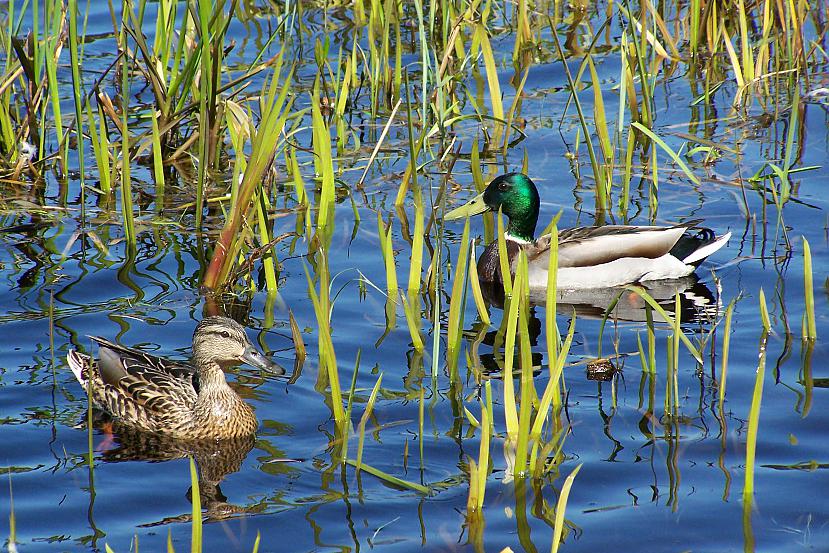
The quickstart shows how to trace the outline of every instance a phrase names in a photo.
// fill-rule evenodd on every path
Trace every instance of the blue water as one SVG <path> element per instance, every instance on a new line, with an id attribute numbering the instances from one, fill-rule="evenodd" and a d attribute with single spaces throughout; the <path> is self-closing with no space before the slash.
<path id="1" fill-rule="evenodd" d="M 565 551 L 820 551 L 829 545 L 829 513 L 821 493 L 827 486 L 827 412 L 829 203 L 823 187 L 829 173 L 824 167 L 794 175 L 794 194 L 782 213 L 792 252 L 785 249 L 775 207 L 738 177 L 748 178 L 767 160 L 780 163 L 789 114 L 783 113 L 767 127 L 729 114 L 735 88 L 731 81 L 713 96 L 718 119 L 692 129 L 687 122 L 707 117 L 692 107 L 687 66 L 683 64 L 656 88 L 655 131 L 677 149 L 684 141 L 673 133 L 692 133 L 741 151 L 709 165 L 692 164 L 701 184 L 690 183 L 660 150 L 657 224 L 701 218 L 719 234 L 731 230 L 733 239 L 698 270 L 701 282 L 724 306 L 736 298 L 723 415 L 717 401 L 724 323 L 687 323 L 685 331 L 693 343 L 707 340 L 702 368 L 682 348 L 678 370 L 679 412 L 673 420 L 664 417 L 667 329 L 657 330 L 657 373 L 651 377 L 641 371 L 636 343 L 646 326 L 638 322 L 607 323 L 601 353 L 621 352 L 622 373 L 608 383 L 587 380 L 583 361 L 598 356 L 600 320 L 580 316 L 565 375 L 568 394 L 565 421 L 573 428 L 562 444 L 565 460 L 542 480 L 517 484 L 506 475 L 502 379 L 492 378 L 496 430 L 485 502 L 482 550 L 546 551 L 550 548 L 555 505 L 565 476 L 582 463 L 567 505 Z M 226 310 L 247 325 L 249 336 L 291 372 L 295 366 L 288 311 L 295 315 L 309 355 L 294 383 L 242 366 L 228 376 L 256 412 L 261 424 L 251 451 L 236 450 L 242 464 L 223 476 L 206 514 L 205 551 L 250 551 L 261 534 L 260 551 L 475 550 L 465 521 L 468 457 L 477 459 L 480 434 L 454 413 L 445 361 L 445 312 L 436 382 L 430 378 L 433 357 L 430 312 L 425 307 L 421 327 L 427 347 L 422 357 L 414 352 L 402 309 L 385 339 L 385 295 L 368 284 L 360 297 L 360 273 L 384 291 L 385 275 L 376 224 L 377 213 L 388 219 L 409 152 L 405 124 L 398 124 L 387 139 L 394 152 L 369 170 L 364 194 L 356 192 L 336 205 L 330 260 L 336 295 L 331 322 L 341 381 L 347 389 L 357 355 L 361 359 L 352 419 L 357 426 L 372 387 L 382 373 L 382 388 L 368 425 L 363 461 L 400 478 L 435 486 L 434 495 L 422 496 L 332 462 L 334 423 L 318 387 L 317 321 L 305 281 L 307 236 L 278 244 L 281 288 L 276 299 L 259 292 L 237 298 Z M 11 475 L 0 488 L 0 517 L 7 521 L 13 503 L 19 551 L 131 550 L 134 538 L 145 551 L 163 550 L 169 533 L 178 552 L 190 547 L 189 460 L 113 459 L 122 438 L 94 429 L 95 472 L 87 466 L 86 398 L 64 361 L 69 348 L 93 351 L 88 335 L 99 335 L 177 359 L 187 358 L 193 329 L 204 314 L 204 298 L 198 293 L 206 246 L 192 233 L 192 217 L 172 207 L 164 213 L 169 224 L 144 225 L 134 261 L 128 260 L 116 207 L 87 191 L 87 225 L 109 248 L 103 254 L 90 239 L 80 238 L 80 185 L 75 175 L 64 182 L 48 171 L 42 184 L 4 183 L 2 226 L 44 222 L 41 227 L 0 233 L 0 352 L 0 471 Z M 483 160 L 487 180 L 506 170 L 520 170 L 524 153 L 542 197 L 540 228 L 561 210 L 560 227 L 592 224 L 596 219 L 587 152 L 579 151 L 580 182 L 573 175 L 564 148 L 575 143 L 574 108 L 558 129 L 566 101 L 561 64 L 548 59 L 531 68 L 520 113 L 526 138 L 506 152 Z M 761 344 L 759 293 L 764 290 L 773 329 L 768 337 L 752 506 L 743 499 L 747 426 Z M 826 105 L 804 103 L 796 166 L 828 165 Z M 809 240 L 813 259 L 818 339 L 811 347 L 800 340 L 804 295 L 802 236 Z M 228 58 L 229 67 L 253 58 L 265 35 L 253 24 L 236 23 L 228 31 L 238 44 Z M 617 114 L 618 57 L 611 52 L 597 58 L 608 114 Z M 612 218 L 649 225 L 647 179 L 633 175 L 631 209 Z M 473 189 L 468 157 L 453 167 L 450 206 L 469 199 Z M 506 106 L 512 101 L 511 37 L 495 42 Z M 342 181 L 353 186 L 374 143 L 363 133 L 363 150 L 341 159 Z M 470 337 L 461 356 L 464 406 L 479 417 L 478 390 L 463 361 L 473 345 Z M 392 226 L 400 285 L 408 281 L 408 248 L 396 213 Z M 106 35 L 85 45 L 91 65 L 111 63 L 114 41 Z M 462 223 L 447 224 L 443 262 L 457 258 Z M 441 168 L 431 162 L 420 179 L 428 202 L 442 182 Z M 89 33 L 111 32 L 105 3 L 93 3 Z M 418 397 L 422 387 L 426 400 L 422 471 L 418 454 Z M 296 230 L 298 215 L 290 211 L 275 220 L 274 235 Z M 543 333 L 534 348 L 542 365 L 536 388 L 546 385 L 547 357 Z M 146 165 L 134 165 L 137 187 L 154 191 Z M 466 155 L 478 127 L 466 125 L 458 138 Z M 467 302 L 464 327 L 471 332 L 479 324 L 473 303 Z M 320 9 L 305 14 L 313 33 L 322 33 Z M 465 83 L 488 103 L 484 76 Z M 187 182 L 182 179 L 167 184 L 190 202 Z M 292 190 L 286 187 L 277 206 L 296 207 Z M 384 125 L 359 112 L 352 124 Z M 310 64 L 301 69 L 303 88 L 315 71 Z M 62 84 L 71 79 L 67 62 L 58 71 Z M 44 211 L 29 209 L 23 198 L 52 208 Z M 85 173 L 94 180 L 96 172 L 88 152 Z M 557 322 L 564 333 L 571 318 L 561 312 Z M 493 306 L 492 333 L 504 314 Z M 471 221 L 473 234 L 483 235 L 481 219 Z M 747 112 L 754 117 L 764 110 L 756 100 Z M 262 14 L 254 23 L 275 25 L 274 19 Z M 309 133 L 298 134 L 299 144 L 310 146 Z M 67 87 L 64 112 L 71 113 L 71 95 Z M 154 21 L 155 4 L 148 4 L 147 21 Z M 351 438 L 349 456 L 356 456 L 357 438 Z M 590 110 L 592 91 L 580 95 Z M 493 351 L 485 342 L 478 349 L 487 356 Z M 307 186 L 313 168 L 303 166 Z M 354 110 L 367 108 L 364 96 Z"/>

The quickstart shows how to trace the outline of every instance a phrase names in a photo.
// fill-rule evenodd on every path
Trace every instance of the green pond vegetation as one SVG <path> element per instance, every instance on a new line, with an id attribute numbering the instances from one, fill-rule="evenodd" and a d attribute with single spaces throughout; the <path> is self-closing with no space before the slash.
<path id="1" fill-rule="evenodd" d="M 523 171 L 532 174 L 533 154 L 521 144 L 534 132 L 521 113 L 535 67 L 555 68 L 563 79 L 531 94 L 553 94 L 566 106 L 559 125 L 569 144 L 568 157 L 583 196 L 594 200 L 595 224 L 658 218 L 661 188 L 675 179 L 705 186 L 706 168 L 724 156 L 739 160 L 741 147 L 705 133 L 711 120 L 739 120 L 755 108 L 787 121 L 777 154 L 754 173 L 733 179 L 734 211 L 771 232 L 786 246 L 777 255 L 803 255 L 803 290 L 799 335 L 807 359 L 818 338 L 811 253 L 807 239 L 788 235 L 783 208 L 798 195 L 794 177 L 807 178 L 809 168 L 800 163 L 802 100 L 825 67 L 826 16 L 817 2 L 691 0 L 679 3 L 628 0 L 602 3 L 543 0 L 391 0 L 270 2 L 246 0 L 125 0 L 109 3 L 112 27 L 105 38 L 117 47 L 104 58 L 87 32 L 89 1 L 11 1 L 0 8 L 0 215 L 7 224 L 25 219 L 47 225 L 68 217 L 76 223 L 72 239 L 55 253 L 65 256 L 82 242 L 97 251 L 102 263 L 128 274 L 142 240 L 162 241 L 169 230 L 190 235 L 202 253 L 198 288 L 204 293 L 205 314 L 219 314 L 225 299 L 265 295 L 264 327 L 271 325 L 282 285 L 282 256 L 301 256 L 292 278 L 304 278 L 316 323 L 309 330 L 289 314 L 297 369 L 310 362 L 318 367 L 315 385 L 333 420 L 329 473 L 379 479 L 394 487 L 427 496 L 459 483 L 405 478 L 373 466 L 363 448 L 384 395 L 382 371 L 371 389 L 357 388 L 360 364 L 338 358 L 337 310 L 346 279 L 357 277 L 361 295 L 369 288 L 385 295 L 385 334 L 405 327 L 423 380 L 404 397 L 420 434 L 406 443 L 405 464 L 422 467 L 431 462 L 422 449 L 425 421 L 434 407 L 453 409 L 458 431 L 478 441 L 477 455 L 466 458 L 466 535 L 474 550 L 485 551 L 486 490 L 496 467 L 518 497 L 548 486 L 558 501 L 543 506 L 554 552 L 565 548 L 573 527 L 566 515 L 568 494 L 579 486 L 579 465 L 563 453 L 568 434 L 566 369 L 580 319 L 573 315 L 562 329 L 556 324 L 555 239 L 544 306 L 545 374 L 541 379 L 528 327 L 532 310 L 525 257 L 504 284 L 503 312 L 495 317 L 475 272 L 474 224 L 467 221 L 460 237 L 446 232 L 441 216 L 472 189 L 459 193 L 454 175 L 465 172 L 478 193 L 504 168 L 507 155 L 523 159 Z M 740 302 L 759 302 L 756 381 L 747 422 L 743 498 L 746 520 L 750 523 L 768 337 L 772 329 L 762 288 L 733 301 L 704 332 L 684 333 L 678 292 L 672 312 L 637 285 L 624 290 L 642 299 L 648 317 L 626 368 L 639 364 L 644 374 L 662 373 L 664 397 L 651 389 L 646 408 L 660 420 L 666 434 L 681 415 L 678 371 L 690 362 L 701 365 L 715 347 L 719 365 L 718 408 L 725 403 L 732 316 Z M 376 237 L 376 273 L 331 274 L 332 236 L 359 231 Z M 687 80 L 698 119 L 683 124 L 684 132 L 664 132 L 655 115 L 655 96 L 670 78 Z M 201 506 L 193 467 L 192 552 L 202 550 Z M 491 330 L 499 373 L 484 370 L 475 352 Z M 502 216 L 484 218 L 484 243 L 497 239 L 505 261 Z M 602 336 L 611 317 L 604 315 L 598 348 L 617 365 L 622 356 L 615 339 Z M 713 111 L 711 98 L 725 87 L 734 93 L 728 110 Z M 602 81 L 597 65 L 611 60 L 619 72 L 612 84 Z M 257 37 L 244 43 L 244 62 L 235 52 L 240 27 Z M 432 404 L 428 397 L 442 380 L 447 402 Z M 90 409 L 88 471 L 95 471 Z M 503 379 L 503 396 L 495 398 L 491 379 Z M 749 195 L 762 196 L 762 212 L 750 207 Z M 11 516 L 8 549 L 15 545 L 15 517 Z M 46 195 L 46 180 L 57 182 L 58 195 Z M 493 454 L 495 439 L 504 446 L 504 458 Z M 41 279 L 58 281 L 56 272 L 48 268 Z M 360 218 L 367 208 L 376 213 L 376 220 Z M 557 216 L 546 227 L 556 237 Z M 634 204 L 632 196 L 642 193 L 647 202 Z M 477 336 L 466 330 L 473 315 Z"/>

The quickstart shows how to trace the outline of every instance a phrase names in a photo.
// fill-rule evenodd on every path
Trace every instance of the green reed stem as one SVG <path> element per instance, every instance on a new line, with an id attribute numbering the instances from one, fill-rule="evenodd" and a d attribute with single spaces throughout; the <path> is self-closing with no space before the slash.
<path id="1" fill-rule="evenodd" d="M 422 319 L 420 309 L 421 305 L 419 296 L 415 295 L 411 297 L 411 301 L 407 299 L 406 295 L 401 293 L 401 297 L 406 318 L 407 324 L 415 351 L 422 352 L 424 348 L 424 344 L 420 332 L 420 325 Z"/>
<path id="2" fill-rule="evenodd" d="M 762 399 L 766 361 L 766 350 L 768 331 L 764 329 L 760 342 L 759 364 L 756 372 L 754 389 L 748 419 L 748 426 L 746 442 L 745 480 L 743 492 L 743 501 L 749 504 L 752 500 L 754 491 L 756 444 L 758 434 L 760 410 Z"/>
<path id="3" fill-rule="evenodd" d="M 766 301 L 763 289 L 761 286 L 759 293 L 759 305 L 760 309 L 761 319 L 763 326 L 764 332 L 770 332 L 771 328 L 771 324 Z"/>
<path id="4" fill-rule="evenodd" d="M 362 460 L 366 426 L 373 410 L 377 395 L 382 382 L 383 374 L 381 373 L 378 378 L 368 400 L 367 404 L 358 426 L 358 445 L 356 461 L 356 470 L 359 475 L 362 465 Z"/>
<path id="5" fill-rule="evenodd" d="M 128 38 L 125 29 L 132 6 L 130 2 L 126 2 L 122 16 L 122 27 L 120 35 L 120 42 L 123 49 L 121 73 L 122 128 L 121 145 L 121 208 L 127 245 L 129 249 L 134 251 L 136 247 L 136 241 L 131 184 L 131 169 L 130 138 L 128 120 L 130 96 L 130 86 L 131 82 L 130 75 L 131 69 L 127 53 L 127 42 Z"/>
<path id="6" fill-rule="evenodd" d="M 548 267 L 548 277 L 546 293 L 545 314 L 545 331 L 548 361 L 551 379 L 557 379 L 552 361 L 558 357 L 558 349 L 560 341 L 560 336 L 556 321 L 557 299 L 558 242 L 558 230 L 557 225 L 553 221 L 550 236 L 550 243 Z M 559 405 L 560 397 L 556 393 L 555 405 Z"/>
<path id="7" fill-rule="evenodd" d="M 574 480 L 584 463 L 580 463 L 568 476 L 565 480 L 556 505 L 553 535 L 551 549 L 551 553 L 557 553 L 560 546 L 563 529 L 564 517 L 569 496 Z"/>
<path id="8" fill-rule="evenodd" d="M 343 425 L 346 421 L 345 413 L 342 403 L 342 396 L 339 379 L 336 356 L 331 335 L 330 319 L 331 313 L 331 307 L 328 292 L 330 280 L 326 250 L 320 250 L 318 265 L 319 271 L 320 290 L 318 295 L 306 266 L 305 268 L 306 278 L 309 292 L 317 319 L 318 331 L 318 346 L 320 361 L 320 367 L 325 369 L 331 394 L 331 406 L 334 418 L 338 425 Z"/>
<path id="9" fill-rule="evenodd" d="M 419 455 L 420 469 L 422 472 L 425 466 L 424 449 L 424 441 L 425 433 L 424 435 L 425 417 L 425 389 L 421 386 L 419 391 L 418 402 L 418 441 Z"/>
<path id="10" fill-rule="evenodd" d="M 718 392 L 719 396 L 719 404 L 722 405 L 725 397 L 727 376 L 731 334 L 731 325 L 733 312 L 736 300 L 732 300 L 726 309 L 723 340 L 721 372 Z"/>
<path id="11" fill-rule="evenodd" d="M 803 247 L 804 277 L 805 311 L 805 316 L 806 322 L 803 326 L 803 338 L 809 340 L 816 340 L 817 336 L 814 306 L 814 290 L 812 264 L 811 252 L 809 243 L 805 237 L 802 237 Z"/>
<path id="12" fill-rule="evenodd" d="M 421 284 L 422 263 L 424 240 L 424 211 L 423 202 L 415 202 L 415 228 L 412 240 L 412 246 L 410 258 L 410 267 L 408 285 L 408 294 L 410 299 L 410 303 L 414 303 L 413 298 L 420 292 Z"/>
<path id="13" fill-rule="evenodd" d="M 378 226 L 378 230 L 381 246 L 381 253 L 383 258 L 386 271 L 387 293 L 389 299 L 397 298 L 398 290 L 398 285 L 393 247 L 392 238 L 392 228 L 391 219 L 387 226 L 383 221 L 379 211 L 377 214 Z"/>
<path id="14" fill-rule="evenodd" d="M 201 553 L 203 541 L 202 530 L 202 518 L 199 479 L 197 469 L 193 457 L 189 457 L 191 483 L 192 525 L 191 532 L 191 553 Z"/>
<path id="15" fill-rule="evenodd" d="M 448 363 L 452 373 L 456 367 L 460 349 L 463 326 L 463 317 L 465 309 L 465 286 L 467 275 L 469 244 L 469 220 L 467 216 L 460 244 L 460 248 L 455 266 L 454 271 L 447 330 Z"/>
<path id="16" fill-rule="evenodd" d="M 513 292 L 513 281 L 511 273 L 505 238 L 504 226 L 502 212 L 500 207 L 496 217 L 497 221 L 497 233 L 499 260 L 499 266 L 501 273 L 501 277 L 505 296 L 510 296 Z"/>
<path id="17" fill-rule="evenodd" d="M 477 468 L 474 479 L 470 474 L 470 481 L 469 496 L 467 502 L 467 517 L 471 513 L 475 512 L 480 513 L 483 507 L 487 481 L 489 472 L 488 469 L 490 456 L 491 418 L 487 409 L 484 405 L 481 405 L 480 441 Z M 474 460 L 470 460 L 470 467 L 474 464 Z"/>

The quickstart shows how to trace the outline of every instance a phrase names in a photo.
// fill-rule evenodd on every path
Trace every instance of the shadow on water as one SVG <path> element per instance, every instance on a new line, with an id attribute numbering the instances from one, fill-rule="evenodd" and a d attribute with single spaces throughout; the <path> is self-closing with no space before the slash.
<path id="1" fill-rule="evenodd" d="M 256 442 L 256 436 L 252 435 L 236 439 L 187 441 L 173 439 L 158 435 L 136 431 L 128 426 L 114 422 L 105 413 L 96 412 L 95 426 L 107 429 L 107 440 L 98 446 L 99 460 L 108 463 L 117 463 L 135 461 L 157 463 L 192 457 L 196 463 L 204 521 L 217 521 L 265 511 L 265 505 L 244 506 L 228 503 L 227 498 L 221 491 L 220 484 L 228 475 L 238 472 Z M 188 512 L 178 516 L 168 517 L 156 522 L 140 524 L 142 528 L 180 522 L 189 522 L 193 515 Z M 186 493 L 189 501 L 192 492 L 189 488 Z"/>
<path id="2" fill-rule="evenodd" d="M 647 322 L 648 303 L 635 291 L 625 288 L 612 288 L 576 290 L 557 290 L 556 295 L 556 312 L 561 315 L 574 315 L 578 318 L 624 322 Z M 682 278 L 641 283 L 642 288 L 664 309 L 669 316 L 673 316 L 675 309 L 675 295 L 679 294 L 681 320 L 683 324 L 698 323 L 712 323 L 721 315 L 722 307 L 721 301 L 695 274 Z M 503 287 L 496 285 L 482 285 L 481 290 L 485 299 L 491 305 L 502 310 L 504 303 Z M 531 304 L 542 308 L 546 305 L 546 290 L 531 289 L 529 297 Z M 653 316 L 654 322 L 665 322 L 657 311 Z"/>
<path id="3" fill-rule="evenodd" d="M 613 288 L 574 290 L 557 290 L 557 314 L 571 318 L 626 324 L 635 327 L 653 329 L 660 326 L 665 327 L 669 322 L 633 289 Z M 685 331 L 703 334 L 713 328 L 722 313 L 722 302 L 695 274 L 683 278 L 643 283 L 642 287 L 670 318 L 675 317 L 677 293 L 679 298 L 679 312 L 682 327 Z M 503 357 L 494 353 L 480 353 L 478 346 L 485 344 L 499 350 L 503 343 L 503 327 L 492 331 L 478 324 L 468 331 L 472 336 L 477 335 L 474 350 L 479 352 L 481 366 L 489 373 L 497 373 L 503 369 Z M 538 315 L 538 310 L 543 311 L 546 304 L 546 290 L 531 290 L 529 295 L 530 305 L 528 324 L 530 346 L 537 347 L 544 325 Z M 607 380 L 618 370 L 609 359 L 594 359 L 586 361 L 589 380 Z M 504 306 L 504 291 L 501 285 L 481 285 L 483 298 L 491 306 L 501 310 Z M 540 373 L 545 354 L 534 350 L 531 355 L 535 375 Z"/>

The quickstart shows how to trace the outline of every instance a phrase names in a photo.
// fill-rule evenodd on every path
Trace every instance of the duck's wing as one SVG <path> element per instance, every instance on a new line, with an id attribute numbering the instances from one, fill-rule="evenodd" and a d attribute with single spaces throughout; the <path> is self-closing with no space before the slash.
<path id="1" fill-rule="evenodd" d="M 624 258 L 658 258 L 670 252 L 687 228 L 694 226 L 698 220 L 684 224 L 670 227 L 609 225 L 598 227 L 579 227 L 561 230 L 559 234 L 559 244 L 558 259 L 560 268 L 581 267 L 592 267 Z M 525 248 L 529 262 L 546 266 L 549 261 L 550 235 L 546 235 L 539 238 L 532 244 Z"/>
<path id="2" fill-rule="evenodd" d="M 180 381 L 180 385 L 198 386 L 195 368 L 189 364 L 158 357 L 139 350 L 114 343 L 101 337 L 89 336 L 99 347 L 99 367 L 104 381 L 113 382 L 128 375 L 138 378 L 167 384 L 169 380 Z"/>
<path id="3" fill-rule="evenodd" d="M 115 416 L 152 430 L 152 421 L 173 418 L 192 409 L 198 393 L 198 378 L 194 367 L 184 363 L 175 362 L 153 356 L 137 350 L 119 345 L 99 337 L 91 337 L 99 346 L 99 359 L 95 360 L 74 351 L 68 357 L 70 365 L 77 375 L 81 373 L 83 380 L 79 379 L 83 385 L 90 376 L 93 380 L 93 399 L 103 408 Z M 75 370 L 78 363 L 82 364 L 80 371 Z"/>

